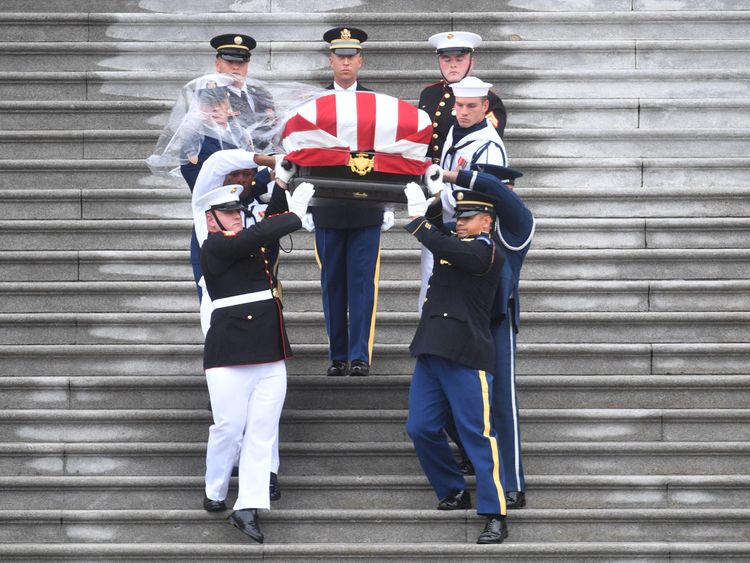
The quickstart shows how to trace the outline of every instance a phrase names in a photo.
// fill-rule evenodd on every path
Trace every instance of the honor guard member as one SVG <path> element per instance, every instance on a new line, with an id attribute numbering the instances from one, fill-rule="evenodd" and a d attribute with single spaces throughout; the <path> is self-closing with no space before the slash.
<path id="1" fill-rule="evenodd" d="M 489 105 L 488 95 L 491 84 L 486 83 L 475 77 L 468 77 L 450 86 L 455 95 L 456 123 L 449 129 L 441 160 L 441 165 L 431 165 L 425 176 L 428 183 L 430 176 L 442 169 L 448 170 L 467 169 L 476 164 L 490 164 L 507 166 L 508 162 L 507 153 L 502 140 L 486 115 Z M 427 280 L 431 274 L 433 265 L 429 250 L 425 248 L 422 252 L 421 269 L 421 285 L 418 306 L 420 310 L 426 293 Z M 448 183 L 442 190 L 441 199 L 445 202 L 443 216 L 444 224 L 449 227 L 453 220 L 450 210 L 453 204 L 449 201 L 454 187 Z"/>
<path id="2" fill-rule="evenodd" d="M 535 221 L 532 213 L 517 194 L 507 184 L 522 174 L 514 169 L 493 165 L 475 164 L 471 170 L 444 171 L 444 179 L 459 187 L 478 191 L 495 198 L 496 228 L 492 237 L 505 253 L 505 261 L 500 273 L 500 282 L 492 309 L 491 327 L 496 353 L 496 361 L 493 373 L 492 400 L 493 426 L 498 437 L 503 468 L 507 509 L 523 508 L 526 504 L 524 471 L 522 462 L 519 411 L 516 388 L 516 340 L 520 325 L 520 304 L 519 285 L 521 270 L 535 230 Z M 470 466 L 461 447 L 461 439 L 451 427 L 448 432 L 462 451 L 464 458 L 462 464 L 470 473 Z M 452 207 L 447 209 L 448 213 L 454 212 Z"/>
<path id="3" fill-rule="evenodd" d="M 207 443 L 204 509 L 212 512 L 226 509 L 225 500 L 234 463 L 239 452 L 239 492 L 229 522 L 256 541 L 262 543 L 264 538 L 258 520 L 258 509 L 270 509 L 269 491 L 273 444 L 278 434 L 278 425 L 286 391 L 286 374 L 285 359 L 292 355 L 285 329 L 281 304 L 277 296 L 265 251 L 266 246 L 298 228 L 314 190 L 312 184 L 301 184 L 288 199 L 289 212 L 270 216 L 245 230 L 242 224 L 239 196 L 243 186 L 235 185 L 219 187 L 205 194 L 195 205 L 204 209 L 209 234 L 201 249 L 201 264 L 208 292 L 214 307 L 204 347 L 204 367 L 211 400 L 213 419 Z"/>
<path id="4" fill-rule="evenodd" d="M 327 372 L 328 376 L 365 376 L 369 374 L 373 348 L 379 271 L 381 229 L 385 230 L 393 224 L 393 213 L 385 210 L 381 204 L 350 200 L 318 199 L 313 203 L 311 210 L 315 233 L 316 254 L 320 265 L 323 306 L 329 343 L 329 358 L 331 362 Z M 328 89 L 339 91 L 370 91 L 356 80 L 362 64 L 362 44 L 368 37 L 363 30 L 350 27 L 337 27 L 326 32 L 322 38 L 329 43 L 329 60 L 333 73 L 333 80 Z"/>
<path id="5" fill-rule="evenodd" d="M 502 465 L 496 436 L 491 423 L 492 382 L 495 365 L 495 351 L 490 328 L 490 312 L 504 262 L 504 254 L 491 238 L 494 216 L 494 199 L 485 194 L 472 191 L 462 191 L 456 204 L 456 234 L 449 234 L 424 218 L 428 204 L 420 187 L 411 182 L 405 190 L 409 215 L 415 217 L 405 228 L 435 255 L 435 267 L 417 330 L 410 346 L 410 353 L 417 358 L 409 391 L 407 431 L 412 440 L 421 465 L 439 501 L 438 510 L 470 509 L 471 503 L 464 476 L 454 457 L 444 431 L 449 415 L 453 418 L 467 453 L 476 470 L 477 513 L 488 519 L 476 543 L 501 543 L 507 535 L 506 512 Z"/>
<path id="6" fill-rule="evenodd" d="M 217 72 L 232 75 L 236 78 L 234 83 L 228 87 L 229 101 L 242 126 L 247 127 L 264 118 L 268 113 L 273 114 L 274 108 L 270 93 L 265 89 L 255 86 L 248 86 L 246 81 L 252 51 L 256 46 L 256 40 L 249 35 L 227 33 L 213 37 L 209 42 L 216 51 L 215 67 Z M 254 149 L 259 152 L 265 151 L 268 147 L 268 142 L 255 140 Z"/>
<path id="7" fill-rule="evenodd" d="M 442 80 L 423 89 L 419 98 L 418 107 L 428 113 L 433 119 L 433 136 L 428 155 L 435 164 L 440 164 L 443 147 L 448 131 L 455 122 L 455 113 L 454 108 L 455 96 L 450 86 L 469 76 L 474 66 L 473 52 L 481 42 L 481 37 L 475 33 L 459 31 L 452 31 L 435 34 L 428 39 L 429 44 L 436 49 Z M 490 123 L 497 131 L 502 138 L 507 119 L 506 110 L 501 100 L 493 91 L 487 93 L 488 105 L 486 116 Z"/>

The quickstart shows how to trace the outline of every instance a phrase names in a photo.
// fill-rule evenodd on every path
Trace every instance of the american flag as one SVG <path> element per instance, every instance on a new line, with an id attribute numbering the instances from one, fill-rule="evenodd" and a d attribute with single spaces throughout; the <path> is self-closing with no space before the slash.
<path id="1" fill-rule="evenodd" d="M 332 91 L 302 105 L 286 123 L 282 135 L 282 144 L 287 154 L 285 158 L 301 166 L 327 166 L 348 165 L 350 153 L 363 152 L 374 152 L 374 170 L 387 173 L 421 175 L 429 164 L 426 155 L 432 132 L 432 123 L 427 113 L 402 100 L 384 94 L 360 91 Z"/>

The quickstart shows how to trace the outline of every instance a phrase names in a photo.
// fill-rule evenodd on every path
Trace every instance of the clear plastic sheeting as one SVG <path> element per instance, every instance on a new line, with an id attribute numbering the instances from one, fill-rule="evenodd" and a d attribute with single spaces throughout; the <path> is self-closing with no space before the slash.
<path id="1" fill-rule="evenodd" d="M 286 118 L 294 113 L 296 107 L 319 94 L 326 92 L 322 88 L 294 82 L 275 83 L 259 81 L 233 75 L 216 73 L 202 76 L 191 81 L 183 87 L 151 155 L 145 161 L 154 174 L 180 177 L 180 167 L 189 164 L 198 164 L 217 150 L 240 148 L 258 153 L 270 153 L 281 152 L 281 131 Z"/>

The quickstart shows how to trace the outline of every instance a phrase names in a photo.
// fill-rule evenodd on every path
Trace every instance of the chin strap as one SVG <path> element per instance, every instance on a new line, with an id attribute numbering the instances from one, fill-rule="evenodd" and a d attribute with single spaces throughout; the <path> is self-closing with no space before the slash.
<path id="1" fill-rule="evenodd" d="M 225 231 L 227 230 L 223 225 L 219 219 L 214 209 L 211 209 L 210 211 L 220 230 Z"/>
<path id="2" fill-rule="evenodd" d="M 465 74 L 458 81 L 462 80 L 468 76 L 470 71 L 471 71 L 473 59 L 473 52 L 468 54 L 470 54 L 470 63 Z M 445 76 L 441 70 L 441 75 L 446 85 L 451 86 L 449 85 L 453 83 L 448 82 L 447 78 Z"/>

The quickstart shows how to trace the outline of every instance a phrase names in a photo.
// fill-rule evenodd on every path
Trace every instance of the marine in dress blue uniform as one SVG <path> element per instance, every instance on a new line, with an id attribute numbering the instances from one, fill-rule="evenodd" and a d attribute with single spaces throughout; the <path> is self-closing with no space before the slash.
<path id="1" fill-rule="evenodd" d="M 382 205 L 358 201 L 322 199 L 313 202 L 311 210 L 315 231 L 315 250 L 321 269 L 321 283 L 324 315 L 329 342 L 329 358 L 331 362 L 326 374 L 332 376 L 352 375 L 364 376 L 369 374 L 373 348 L 379 275 L 381 227 L 384 220 L 384 209 Z M 357 74 L 362 62 L 362 44 L 367 38 L 367 34 L 358 28 L 339 27 L 327 31 L 322 39 L 329 43 L 329 58 L 334 74 L 334 81 L 326 88 L 339 91 L 371 91 L 357 82 Z"/>
<path id="2" fill-rule="evenodd" d="M 501 543 L 507 535 L 503 474 L 498 442 L 491 421 L 491 410 L 495 351 L 490 326 L 490 312 L 504 262 L 504 254 L 490 235 L 494 203 L 491 197 L 478 192 L 466 191 L 457 203 L 456 211 L 459 236 L 440 229 L 423 216 L 413 219 L 405 228 L 435 255 L 435 266 L 417 330 L 409 349 L 417 359 L 410 387 L 407 431 L 412 440 L 421 465 L 439 501 L 438 509 L 448 510 L 470 508 L 470 499 L 463 474 L 452 454 L 444 429 L 449 416 L 453 417 L 467 453 L 476 470 L 477 513 L 487 517 L 487 524 L 476 543 Z M 412 198 L 406 187 L 411 214 Z"/>
<path id="3" fill-rule="evenodd" d="M 455 186 L 475 190 L 489 195 L 496 199 L 495 211 L 497 216 L 496 229 L 492 235 L 497 244 L 503 248 L 506 258 L 500 273 L 500 281 L 492 309 L 491 327 L 496 351 L 496 361 L 493 373 L 493 425 L 500 443 L 506 486 L 506 500 L 509 508 L 521 508 L 526 505 L 525 494 L 526 486 L 522 460 L 519 409 L 516 387 L 516 339 L 520 324 L 520 304 L 519 283 L 522 266 L 531 244 L 535 228 L 534 215 L 507 183 L 516 179 L 522 174 L 514 169 L 493 165 L 477 164 L 470 170 L 459 171 L 456 176 Z M 463 443 L 460 437 L 449 425 L 449 432 L 459 446 Z"/>
<path id="4" fill-rule="evenodd" d="M 311 184 L 302 184 L 288 202 L 290 213 L 272 215 L 250 228 L 243 228 L 239 195 L 243 186 L 233 185 L 217 188 L 204 195 L 194 205 L 205 210 L 209 233 L 201 249 L 201 263 L 207 290 L 214 307 L 205 341 L 203 364 L 210 393 L 213 418 L 207 445 L 204 508 L 210 512 L 224 510 L 231 472 L 239 452 L 239 492 L 229 522 L 256 541 L 263 543 L 257 510 L 270 508 L 269 490 L 273 448 L 278 436 L 278 425 L 286 391 L 286 369 L 284 360 L 292 355 L 285 328 L 281 305 L 265 249 L 268 244 L 299 228 L 312 192 Z"/>
<path id="5" fill-rule="evenodd" d="M 444 144 L 450 127 L 456 123 L 454 110 L 455 96 L 451 88 L 451 84 L 459 81 L 470 74 L 474 65 L 473 53 L 481 42 L 481 37 L 475 33 L 460 31 L 453 31 L 435 34 L 428 39 L 429 44 L 435 48 L 439 58 L 442 80 L 424 88 L 420 94 L 418 106 L 431 116 L 433 123 L 433 133 L 428 155 L 436 165 L 440 163 Z M 486 116 L 490 123 L 497 131 L 498 135 L 502 137 L 507 121 L 507 113 L 502 101 L 494 91 L 488 91 L 487 96 L 489 105 Z M 453 57 L 461 57 L 461 61 L 455 65 L 462 65 L 463 74 L 453 74 L 450 68 L 446 66 L 447 75 L 441 69 L 452 62 L 443 62 L 443 58 L 449 59 Z"/>

